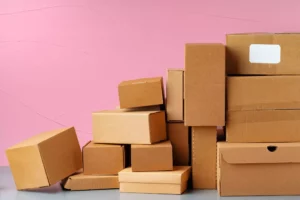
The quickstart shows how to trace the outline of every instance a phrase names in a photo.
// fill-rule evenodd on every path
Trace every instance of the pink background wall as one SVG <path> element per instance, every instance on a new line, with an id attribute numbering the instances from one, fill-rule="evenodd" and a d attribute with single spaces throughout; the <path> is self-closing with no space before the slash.
<path id="1" fill-rule="evenodd" d="M 8 165 L 4 152 L 6 148 L 39 132 L 66 126 L 75 126 L 82 144 L 91 138 L 91 112 L 96 110 L 113 108 L 118 105 L 117 86 L 120 80 L 165 75 L 167 68 L 182 68 L 184 61 L 184 43 L 189 42 L 225 42 L 225 34 L 235 32 L 273 32 L 300 31 L 299 17 L 300 1 L 296 0 L 254 0 L 250 1 L 232 0 L 156 0 L 152 1 L 130 0 L 36 0 L 1 0 L 0 6 L 0 165 Z"/>

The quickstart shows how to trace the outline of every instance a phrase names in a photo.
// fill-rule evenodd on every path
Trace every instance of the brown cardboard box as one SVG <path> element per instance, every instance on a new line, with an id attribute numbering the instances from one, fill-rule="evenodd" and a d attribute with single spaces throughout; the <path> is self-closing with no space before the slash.
<path id="1" fill-rule="evenodd" d="M 168 137 L 171 142 L 173 151 L 173 161 L 174 165 L 181 166 L 185 166 L 189 165 L 189 134 L 188 127 L 184 126 L 184 123 L 172 123 L 168 122 Z"/>
<path id="2" fill-rule="evenodd" d="M 67 177 L 82 168 L 82 160 L 81 151 L 75 130 L 72 126 L 72 128 L 65 128 L 42 133 L 32 137 L 11 147 L 6 150 L 6 154 L 9 164 L 17 189 L 20 190 L 44 187 L 52 185 Z"/>
<path id="3" fill-rule="evenodd" d="M 216 189 L 216 160 L 217 152 L 216 148 L 217 144 L 217 131 L 216 127 L 192 127 L 192 170 L 193 188 L 204 189 Z"/>
<path id="4" fill-rule="evenodd" d="M 162 77 L 158 77 L 154 78 L 146 78 L 134 80 L 124 81 L 119 84 L 118 88 L 119 94 L 120 108 L 130 108 L 148 106 L 165 104 L 164 103 L 163 81 Z"/>
<path id="5" fill-rule="evenodd" d="M 97 144 L 96 144 L 92 142 L 89 142 L 88 144 L 83 147 L 83 158 L 84 174 L 87 175 L 111 175 L 118 174 L 118 172 L 125 168 L 125 155 L 124 146 L 122 145 Z"/>
<path id="6" fill-rule="evenodd" d="M 233 34 L 227 35 L 226 41 L 227 45 L 226 59 L 227 63 L 226 65 L 228 74 L 249 74 L 253 75 L 258 74 L 264 75 L 285 74 L 300 74 L 300 67 L 299 69 L 300 61 L 299 57 L 300 51 L 300 34 L 292 34 L 252 33 L 254 34 L 248 33 L 250 34 Z"/>
<path id="7" fill-rule="evenodd" d="M 300 156 L 300 143 L 228 143 L 222 142 L 224 143 L 218 143 L 218 189 L 220 196 L 271 195 L 300 195 L 300 190 L 299 184 L 300 182 Z"/>
<path id="8" fill-rule="evenodd" d="M 184 99 L 183 95 L 184 79 L 184 70 L 182 69 L 169 69 L 168 72 L 168 76 L 166 84 L 166 90 L 167 96 L 166 100 L 167 118 L 168 121 L 183 121 L 183 105 Z"/>
<path id="9" fill-rule="evenodd" d="M 131 163 L 132 171 L 136 172 L 151 171 L 159 171 L 172 170 L 173 168 L 172 150 L 172 146 L 170 141 L 165 141 L 163 142 L 150 145 L 131 145 Z"/>
<path id="10" fill-rule="evenodd" d="M 225 47 L 221 44 L 187 44 L 185 48 L 185 80 L 184 93 L 185 97 L 184 104 L 184 118 L 186 126 L 225 126 Z"/>
<path id="11" fill-rule="evenodd" d="M 149 144 L 158 142 L 166 139 L 166 128 L 165 111 L 132 111 L 114 110 L 109 111 L 94 112 L 92 115 L 92 123 L 93 143 L 129 144 Z"/>
<path id="12" fill-rule="evenodd" d="M 119 172 L 120 192 L 141 193 L 167 194 L 182 194 L 186 190 L 191 168 L 188 166 L 174 166 L 173 171 L 168 171 L 146 172 L 132 172 L 132 168 L 127 168 Z"/>

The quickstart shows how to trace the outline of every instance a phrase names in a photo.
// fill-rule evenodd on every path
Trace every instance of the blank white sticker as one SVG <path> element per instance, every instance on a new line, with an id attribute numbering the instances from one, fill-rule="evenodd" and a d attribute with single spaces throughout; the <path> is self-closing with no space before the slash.
<path id="1" fill-rule="evenodd" d="M 281 49 L 280 45 L 276 44 L 251 44 L 249 48 L 249 59 L 250 63 L 257 63 L 272 64 L 276 64 L 280 63 L 281 57 Z"/>

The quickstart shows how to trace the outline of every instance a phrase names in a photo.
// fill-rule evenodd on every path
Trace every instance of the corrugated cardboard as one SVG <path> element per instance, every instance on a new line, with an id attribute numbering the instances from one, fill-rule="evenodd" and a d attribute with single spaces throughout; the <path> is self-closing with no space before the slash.
<path id="1" fill-rule="evenodd" d="M 173 170 L 172 146 L 170 141 L 165 141 L 163 142 L 150 145 L 131 145 L 131 163 L 132 171 L 136 172 L 141 171 L 139 172 L 148 171 L 158 171 Z"/>
<path id="2" fill-rule="evenodd" d="M 125 168 L 125 156 L 124 145 L 118 145 L 100 144 L 96 144 L 92 142 L 89 142 L 88 144 L 83 147 L 83 158 L 84 174 L 87 175 L 111 175 L 118 174 L 118 172 Z"/>
<path id="3" fill-rule="evenodd" d="M 185 80 L 184 93 L 185 97 L 184 104 L 184 118 L 186 126 L 225 126 L 225 47 L 221 44 L 187 44 L 185 48 Z"/>
<path id="4" fill-rule="evenodd" d="M 253 74 L 251 75 L 260 74 L 264 75 L 285 74 L 300 74 L 300 67 L 299 69 L 300 61 L 299 57 L 300 51 L 300 34 L 283 34 L 261 33 L 252 33 L 247 34 L 233 34 L 227 35 L 226 40 L 227 46 L 226 59 L 227 65 L 226 63 L 227 73 L 230 74 Z M 249 50 L 255 45 L 260 48 L 256 49 L 257 50 L 264 51 L 257 54 L 258 58 L 263 61 L 251 61 L 250 57 L 252 52 Z M 271 52 L 269 48 L 264 47 L 272 47 L 270 48 L 278 47 L 277 53 Z M 278 61 L 273 62 L 274 59 Z"/>
<path id="5" fill-rule="evenodd" d="M 119 172 L 120 192 L 146 193 L 169 194 L 181 194 L 186 190 L 187 186 L 187 182 L 189 178 L 190 174 L 190 166 L 174 166 L 173 171 L 169 171 L 147 172 L 132 172 L 132 168 L 127 168 Z"/>
<path id="6" fill-rule="evenodd" d="M 167 120 L 170 121 L 183 121 L 183 105 L 184 99 L 183 95 L 184 79 L 184 70 L 182 69 L 169 69 L 168 72 L 168 76 L 166 84 L 166 90 L 167 96 L 166 100 L 167 116 Z"/>
<path id="7" fill-rule="evenodd" d="M 109 111 L 105 111 L 97 112 L 92 113 L 92 123 L 93 143 L 129 144 L 149 144 L 165 140 L 166 138 L 166 128 L 165 111 L 134 111 L 114 110 Z"/>
<path id="8" fill-rule="evenodd" d="M 82 160 L 81 151 L 75 130 L 72 126 L 72 128 L 65 128 L 42 133 L 32 137 L 11 147 L 6 150 L 6 154 L 13 177 L 18 190 L 37 188 L 49 186 L 56 183 L 74 173 L 82 167 Z"/>
<path id="9" fill-rule="evenodd" d="M 168 122 L 168 137 L 171 142 L 173 151 L 173 161 L 174 165 L 181 166 L 185 166 L 189 165 L 189 136 L 188 127 L 184 126 L 184 123 L 174 123 Z"/>
<path id="10" fill-rule="evenodd" d="M 227 143 L 218 143 L 218 189 L 220 196 L 271 195 L 300 195 L 300 190 L 299 184 L 300 182 L 300 156 L 300 143 Z"/>
<path id="11" fill-rule="evenodd" d="M 206 189 L 216 189 L 216 160 L 217 152 L 216 148 L 217 144 L 217 132 L 216 127 L 192 127 L 192 170 L 193 188 Z"/>
<path id="12" fill-rule="evenodd" d="M 162 77 L 158 77 L 154 78 L 146 78 L 134 80 L 124 81 L 119 84 L 118 88 L 119 94 L 120 108 L 130 108 L 148 106 L 165 104 L 164 103 L 163 81 Z"/>

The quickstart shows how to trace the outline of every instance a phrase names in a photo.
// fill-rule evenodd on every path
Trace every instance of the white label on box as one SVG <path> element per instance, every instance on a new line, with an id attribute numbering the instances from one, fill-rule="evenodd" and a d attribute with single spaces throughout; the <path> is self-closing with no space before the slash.
<path id="1" fill-rule="evenodd" d="M 280 45 L 276 44 L 251 44 L 249 48 L 249 59 L 250 63 L 257 63 L 272 64 L 276 64 L 280 63 L 281 57 L 281 49 Z"/>

